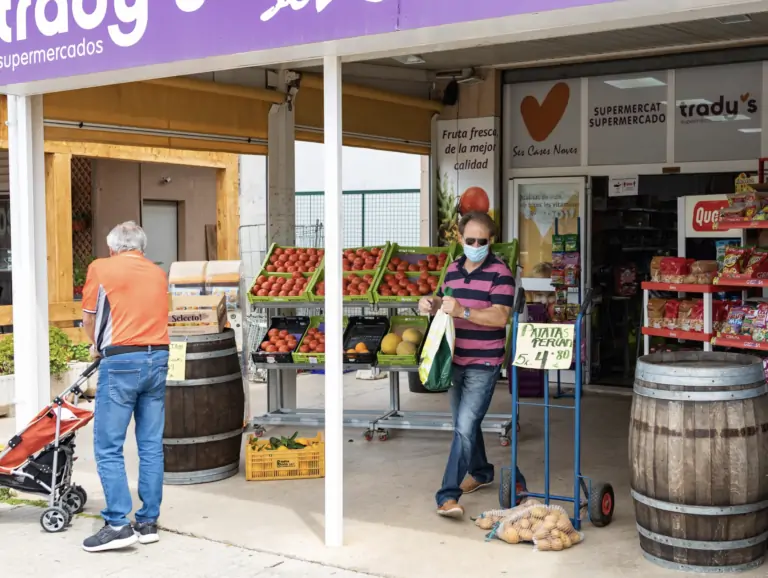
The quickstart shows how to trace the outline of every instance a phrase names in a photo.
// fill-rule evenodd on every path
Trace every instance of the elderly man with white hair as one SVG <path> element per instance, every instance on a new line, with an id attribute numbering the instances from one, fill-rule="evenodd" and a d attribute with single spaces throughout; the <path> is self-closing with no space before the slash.
<path id="1" fill-rule="evenodd" d="M 94 430 L 95 458 L 107 505 L 102 513 L 106 525 L 82 544 L 87 552 L 96 552 L 125 548 L 138 542 L 146 544 L 158 541 L 157 523 L 162 498 L 164 461 L 162 440 L 165 415 L 165 392 L 169 353 L 167 283 L 165 272 L 144 256 L 147 240 L 145 233 L 135 222 L 129 221 L 116 226 L 106 238 L 111 257 L 94 261 L 88 270 L 82 301 L 84 327 L 92 343 L 93 356 L 102 358 L 98 379 L 95 407 Z M 131 418 L 135 419 L 135 430 L 139 459 L 139 496 L 144 506 L 136 512 L 134 525 L 127 519 L 133 508 L 124 462 L 123 447 Z"/>

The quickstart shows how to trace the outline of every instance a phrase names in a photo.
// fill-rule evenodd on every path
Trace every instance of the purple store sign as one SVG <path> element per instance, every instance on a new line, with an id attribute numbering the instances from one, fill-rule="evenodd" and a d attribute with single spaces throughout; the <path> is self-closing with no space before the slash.
<path id="1" fill-rule="evenodd" d="M 351 38 L 417 28 L 617 1 L 613 0 L 152 0 L 56 0 L 0 0 L 0 85 L 5 85 L 173 62 Z"/>

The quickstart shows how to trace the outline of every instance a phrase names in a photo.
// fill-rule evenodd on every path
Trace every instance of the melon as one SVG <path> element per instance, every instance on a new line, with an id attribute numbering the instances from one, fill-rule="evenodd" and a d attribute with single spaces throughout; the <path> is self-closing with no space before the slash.
<path id="1" fill-rule="evenodd" d="M 398 345 L 396 349 L 397 356 L 398 355 L 404 356 L 409 355 L 413 355 L 416 353 L 417 347 L 415 344 L 408 341 L 401 341 Z"/>
<path id="2" fill-rule="evenodd" d="M 417 345 L 420 344 L 423 338 L 423 334 L 417 329 L 413 328 L 407 328 L 403 333 L 402 337 L 403 341 L 409 342 Z"/>
<path id="3" fill-rule="evenodd" d="M 400 344 L 402 340 L 399 335 L 392 333 L 388 333 L 383 339 L 381 343 L 381 350 L 383 354 L 388 355 L 395 355 Z"/>

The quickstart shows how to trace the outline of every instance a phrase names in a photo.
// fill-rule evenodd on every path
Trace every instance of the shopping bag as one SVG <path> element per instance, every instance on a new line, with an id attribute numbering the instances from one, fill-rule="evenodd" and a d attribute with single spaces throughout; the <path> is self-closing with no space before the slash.
<path id="1" fill-rule="evenodd" d="M 455 342 L 455 332 L 453 318 L 442 311 L 438 311 L 433 320 L 425 341 L 420 358 L 419 373 L 420 380 L 426 390 L 437 392 L 447 391 L 452 385 L 452 364 Z M 450 290 L 446 290 L 446 295 L 450 295 Z"/>

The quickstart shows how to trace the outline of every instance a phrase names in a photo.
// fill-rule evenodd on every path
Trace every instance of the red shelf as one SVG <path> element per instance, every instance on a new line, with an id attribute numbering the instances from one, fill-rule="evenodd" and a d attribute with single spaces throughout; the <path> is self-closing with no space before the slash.
<path id="1" fill-rule="evenodd" d="M 712 334 L 700 332 L 695 332 L 678 330 L 660 329 L 649 327 L 643 327 L 642 332 L 644 335 L 669 338 L 703 342 L 709 342 L 712 338 Z"/>
<path id="2" fill-rule="evenodd" d="M 713 285 L 697 284 L 666 283 L 658 282 L 642 282 L 641 287 L 644 290 L 679 292 L 698 293 L 717 293 L 723 291 L 722 287 Z"/>
<path id="3" fill-rule="evenodd" d="M 768 229 L 768 221 L 744 221 L 728 222 L 718 221 L 718 231 L 724 231 L 732 229 Z"/>
<path id="4" fill-rule="evenodd" d="M 768 279 L 745 279 L 741 280 L 737 279 L 724 278 L 716 281 L 716 287 L 718 287 L 717 291 L 723 291 L 723 288 L 731 287 L 738 288 L 755 288 L 768 287 Z"/>
<path id="5" fill-rule="evenodd" d="M 715 337 L 712 341 L 713 346 L 728 347 L 766 351 L 768 351 L 768 342 L 755 342 L 748 339 L 742 338 L 739 336 L 722 336 L 718 337 Z"/>

